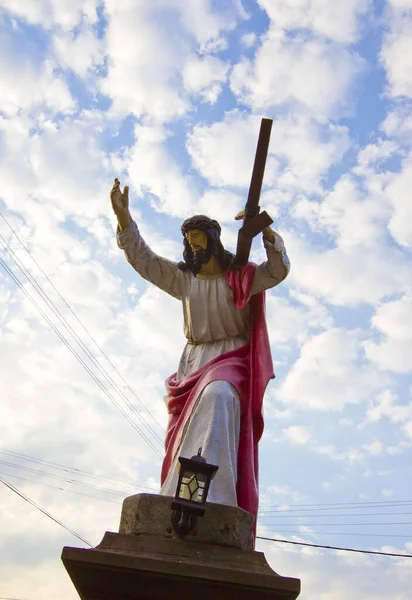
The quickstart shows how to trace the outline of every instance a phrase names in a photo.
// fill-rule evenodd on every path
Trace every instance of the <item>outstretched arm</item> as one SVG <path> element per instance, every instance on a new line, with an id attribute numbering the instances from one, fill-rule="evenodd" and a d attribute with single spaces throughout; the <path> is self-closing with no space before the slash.
<path id="1" fill-rule="evenodd" d="M 267 261 L 258 265 L 255 272 L 252 290 L 252 294 L 258 293 L 271 288 L 277 285 L 287 277 L 290 269 L 290 264 L 282 237 L 269 226 L 263 233 L 263 241 L 267 256 Z"/>
<path id="2" fill-rule="evenodd" d="M 117 241 L 119 248 L 123 249 L 127 260 L 142 277 L 177 299 L 181 299 L 180 282 L 181 271 L 177 268 L 177 263 L 169 260 L 158 255 L 151 250 L 142 237 L 136 224 L 131 217 L 129 209 L 128 192 L 128 188 L 126 185 L 122 194 L 120 190 L 120 181 L 116 179 L 110 195 L 113 209 L 118 219 L 117 237 Z"/>

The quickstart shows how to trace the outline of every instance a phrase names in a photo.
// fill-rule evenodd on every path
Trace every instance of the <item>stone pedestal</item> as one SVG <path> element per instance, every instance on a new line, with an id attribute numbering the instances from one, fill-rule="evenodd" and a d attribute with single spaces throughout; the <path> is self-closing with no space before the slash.
<path id="1" fill-rule="evenodd" d="M 300 592 L 300 580 L 279 576 L 268 565 L 263 554 L 252 550 L 253 516 L 242 509 L 209 503 L 204 517 L 198 519 L 195 529 L 182 539 L 173 532 L 170 522 L 171 512 L 171 498 L 156 495 L 140 494 L 125 499 L 122 512 L 119 533 L 106 532 L 101 543 L 94 549 L 84 549 L 65 547 L 62 553 L 62 560 L 82 600 L 169 600 L 179 598 L 194 598 L 198 600 L 295 600 Z"/>

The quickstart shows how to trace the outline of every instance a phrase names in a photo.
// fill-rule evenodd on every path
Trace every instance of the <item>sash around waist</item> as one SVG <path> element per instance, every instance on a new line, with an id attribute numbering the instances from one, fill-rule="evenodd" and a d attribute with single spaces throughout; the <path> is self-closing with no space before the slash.
<path id="1" fill-rule="evenodd" d="M 229 341 L 232 340 L 242 339 L 245 343 L 249 340 L 247 334 L 239 334 L 237 335 L 228 337 L 205 341 L 198 341 L 187 339 L 186 340 L 187 344 L 190 345 L 201 345 L 210 344 Z"/>

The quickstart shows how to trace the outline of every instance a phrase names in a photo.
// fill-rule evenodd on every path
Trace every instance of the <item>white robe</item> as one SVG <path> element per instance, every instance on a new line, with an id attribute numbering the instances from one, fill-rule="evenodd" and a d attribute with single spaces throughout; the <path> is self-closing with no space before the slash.
<path id="1" fill-rule="evenodd" d="M 118 246 L 124 250 L 128 261 L 142 277 L 174 297 L 182 301 L 184 321 L 184 333 L 188 341 L 182 353 L 177 372 L 177 380 L 182 378 L 198 369 L 217 356 L 244 345 L 249 340 L 249 308 L 237 309 L 232 300 L 232 292 L 223 275 L 212 279 L 196 278 L 191 272 L 179 270 L 177 263 L 156 255 L 143 240 L 136 225 L 133 221 L 123 232 L 117 231 Z M 175 463 L 161 489 L 160 494 L 174 496 L 177 482 L 176 462 L 178 456 L 192 457 L 202 446 L 202 454 L 209 463 L 218 465 L 219 469 L 210 487 L 208 501 L 236 506 L 237 455 L 240 421 L 240 407 L 237 391 L 227 381 L 215 381 L 206 386 L 200 394 L 184 435 Z M 267 261 L 257 266 L 253 280 L 252 295 L 275 286 L 287 276 L 290 266 L 282 238 L 276 232 L 274 244 L 264 239 Z"/>

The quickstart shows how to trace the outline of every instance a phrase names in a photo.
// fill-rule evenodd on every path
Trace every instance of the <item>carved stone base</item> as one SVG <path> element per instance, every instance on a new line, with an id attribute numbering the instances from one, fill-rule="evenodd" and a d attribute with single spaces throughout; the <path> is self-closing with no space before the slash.
<path id="1" fill-rule="evenodd" d="M 267 600 L 296 600 L 300 591 L 299 579 L 278 576 L 268 565 L 263 554 L 249 549 L 253 517 L 239 508 L 209 504 L 205 515 L 199 522 L 200 532 L 195 529 L 190 538 L 177 539 L 170 526 L 170 498 L 145 494 L 131 497 L 125 500 L 120 530 L 128 533 L 106 533 L 101 543 L 94 549 L 84 549 L 65 547 L 62 554 L 62 560 L 82 600 L 171 600 L 177 598 L 195 598 L 199 600 L 241 600 L 246 599 Z"/>

